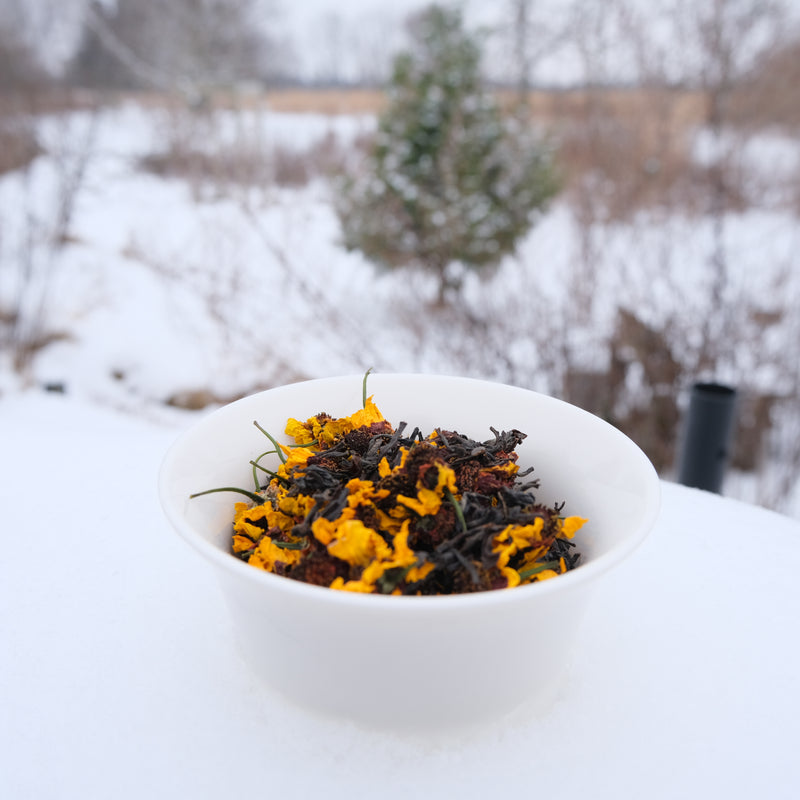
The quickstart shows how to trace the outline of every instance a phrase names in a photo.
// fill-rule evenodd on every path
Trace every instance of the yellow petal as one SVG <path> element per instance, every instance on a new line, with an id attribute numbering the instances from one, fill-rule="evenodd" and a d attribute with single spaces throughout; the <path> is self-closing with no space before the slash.
<path id="1" fill-rule="evenodd" d="M 328 552 L 332 555 L 356 566 L 367 566 L 373 560 L 387 560 L 391 555 L 391 550 L 382 537 L 376 532 L 357 519 L 343 521 L 337 521 L 334 540 L 327 545 Z"/>
<path id="2" fill-rule="evenodd" d="M 309 458 L 316 454 L 310 448 L 304 447 L 284 448 L 282 445 L 282 448 L 287 455 L 286 461 L 283 465 L 287 471 L 291 470 L 295 468 L 305 466 Z"/>
<path id="3" fill-rule="evenodd" d="M 376 507 L 375 511 L 379 528 L 384 532 L 392 535 L 398 532 L 401 528 L 403 521 L 407 519 L 407 511 L 403 506 L 394 508 L 390 515 Z"/>
<path id="4" fill-rule="evenodd" d="M 524 554 L 522 563 L 517 565 L 517 567 L 521 572 L 536 566 L 538 561 L 545 555 L 548 549 L 546 544 L 525 552 Z"/>
<path id="5" fill-rule="evenodd" d="M 311 528 L 313 534 L 318 541 L 326 546 L 336 537 L 338 521 L 334 520 L 329 520 L 323 517 L 318 517 L 312 524 Z"/>
<path id="6" fill-rule="evenodd" d="M 541 533 L 544 523 L 542 518 L 537 518 L 533 524 L 527 525 L 509 525 L 500 533 L 494 537 L 492 552 L 499 554 L 497 565 L 501 570 L 507 566 L 511 557 L 518 552 L 523 551 L 541 541 Z M 540 552 L 537 547 L 536 553 Z"/>
<path id="7" fill-rule="evenodd" d="M 367 398 L 364 408 L 351 415 L 350 419 L 353 425 L 353 429 L 370 425 L 376 422 L 384 421 L 383 415 L 373 401 L 373 395 Z"/>
<path id="8" fill-rule="evenodd" d="M 418 567 L 412 567 L 407 574 L 405 579 L 407 583 L 412 583 L 423 580 L 430 572 L 434 570 L 435 566 L 432 562 L 426 562 Z"/>
<path id="9" fill-rule="evenodd" d="M 576 516 L 571 516 L 561 520 L 560 533 L 567 538 L 573 538 L 575 532 L 581 528 L 589 520 Z"/>
<path id="10" fill-rule="evenodd" d="M 266 520 L 267 528 L 279 527 L 283 530 L 287 530 L 294 525 L 294 519 L 274 509 L 270 502 L 258 506 L 248 507 L 246 503 L 237 503 L 235 508 L 234 525 L 234 532 L 248 536 L 256 540 L 264 534 L 264 528 L 255 524 L 258 520 Z"/>
<path id="11" fill-rule="evenodd" d="M 365 567 L 362 573 L 360 581 L 364 584 L 374 586 L 377 581 L 391 565 L 389 562 L 377 561 L 373 561 Z"/>
<path id="12" fill-rule="evenodd" d="M 234 553 L 240 553 L 249 550 L 255 546 L 255 542 L 247 536 L 238 534 L 234 534 L 232 538 L 232 548 Z"/>
<path id="13" fill-rule="evenodd" d="M 509 567 L 505 567 L 501 569 L 502 574 L 506 577 L 507 581 L 507 588 L 515 587 L 520 584 L 521 580 L 520 576 L 518 571 Z"/>
<path id="14" fill-rule="evenodd" d="M 373 505 L 373 501 L 387 497 L 390 493 L 388 489 L 377 489 L 375 485 L 372 481 L 353 478 L 346 484 L 349 494 L 347 501 L 349 507 L 354 508 L 360 505 Z"/>
<path id="15" fill-rule="evenodd" d="M 409 547 L 407 543 L 409 532 L 410 519 L 403 522 L 401 529 L 393 538 L 393 561 L 396 566 L 408 566 L 416 563 L 417 559 L 416 553 Z"/>
<path id="16" fill-rule="evenodd" d="M 513 545 L 510 545 L 493 552 L 499 552 L 497 565 L 501 570 L 507 567 L 511 557 L 516 554 L 516 549 Z"/>
<path id="17" fill-rule="evenodd" d="M 375 586 L 361 581 L 350 581 L 344 582 L 343 578 L 336 578 L 329 587 L 333 589 L 361 593 L 373 593 Z"/>
<path id="18" fill-rule="evenodd" d="M 302 551 L 298 550 L 282 548 L 276 545 L 269 536 L 264 536 L 259 543 L 253 554 L 248 561 L 249 564 L 256 566 L 269 571 L 273 571 L 275 564 L 279 562 L 287 564 L 293 564 L 299 562 L 302 557 Z"/>
<path id="19" fill-rule="evenodd" d="M 496 473 L 501 473 L 510 476 L 516 475 L 519 471 L 519 467 L 516 463 L 509 461 L 503 464 L 492 466 L 487 468 L 489 472 Z"/>
<path id="20" fill-rule="evenodd" d="M 311 443 L 316 438 L 309 423 L 303 423 L 296 419 L 290 418 L 287 422 L 285 433 L 293 438 L 296 444 L 303 445 Z"/>
<path id="21" fill-rule="evenodd" d="M 397 494 L 397 502 L 414 511 L 421 516 L 434 515 L 438 512 L 441 506 L 441 498 L 435 491 L 428 489 L 420 489 L 416 498 L 413 498 Z"/>
<path id="22" fill-rule="evenodd" d="M 294 523 L 296 519 L 304 519 L 315 505 L 315 501 L 313 497 L 301 494 L 293 496 L 285 494 L 278 497 L 278 504 L 279 510 L 286 517 L 292 518 L 290 528 Z"/>

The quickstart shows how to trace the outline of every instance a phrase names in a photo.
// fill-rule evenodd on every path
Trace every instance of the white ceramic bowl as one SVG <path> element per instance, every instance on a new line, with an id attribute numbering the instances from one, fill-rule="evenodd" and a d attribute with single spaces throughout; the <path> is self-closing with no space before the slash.
<path id="1" fill-rule="evenodd" d="M 373 724 L 395 727 L 437 727 L 479 722 L 500 716 L 522 704 L 544 703 L 557 690 L 593 589 L 643 541 L 657 518 L 660 499 L 659 479 L 647 458 L 631 440 L 602 420 L 569 404 L 528 390 L 472 379 L 414 374 L 372 374 L 367 389 L 387 420 L 396 426 L 401 420 L 428 433 L 438 426 L 481 440 L 492 438 L 490 426 L 500 430 L 515 428 L 528 435 L 518 450 L 521 467 L 534 466 L 541 485 L 536 498 L 550 505 L 566 500 L 565 512 L 590 519 L 574 538 L 582 553 L 582 566 L 542 583 L 474 594 L 426 597 L 363 595 L 308 585 L 256 569 L 229 554 L 232 508 L 241 495 L 213 494 L 189 500 L 190 493 L 219 486 L 252 487 L 252 470 L 248 462 L 266 449 L 263 435 L 251 424 L 256 420 L 274 435 L 282 432 L 289 416 L 303 420 L 323 411 L 335 416 L 349 415 L 361 407 L 362 376 L 337 377 L 288 385 L 244 398 L 209 414 L 176 441 L 164 459 L 159 478 L 160 498 L 167 518 L 178 532 L 209 561 L 223 589 L 239 643 L 252 668 L 273 687 L 308 708 Z"/>

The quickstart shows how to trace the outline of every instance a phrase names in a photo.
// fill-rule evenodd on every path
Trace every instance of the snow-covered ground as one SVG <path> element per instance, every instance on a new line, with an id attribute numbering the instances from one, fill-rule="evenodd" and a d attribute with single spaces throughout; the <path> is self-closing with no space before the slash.
<path id="1" fill-rule="evenodd" d="M 800 732 L 799 647 L 794 631 L 800 563 L 800 525 L 779 515 L 684 487 L 663 483 L 663 510 L 657 526 L 642 548 L 597 587 L 555 705 L 545 712 L 527 709 L 473 730 L 410 735 L 362 729 L 346 720 L 321 718 L 292 705 L 269 686 L 262 685 L 239 653 L 224 597 L 207 564 L 170 529 L 157 504 L 157 470 L 164 451 L 192 415 L 179 413 L 155 423 L 71 397 L 26 393 L 0 399 L 4 479 L 0 484 L 4 545 L 0 571 L 0 796 L 16 800 L 135 798 L 324 797 L 333 799 L 369 797 L 379 788 L 382 798 L 485 798 L 495 792 L 518 794 L 520 785 L 536 780 L 535 793 L 554 798 L 797 798 L 796 740 Z M 764 558 L 754 563 L 755 541 L 764 544 Z"/>
<path id="2" fill-rule="evenodd" d="M 516 257 L 506 259 L 489 279 L 466 278 L 462 303 L 468 315 L 433 315 L 428 304 L 435 289 L 423 275 L 380 274 L 357 253 L 347 253 L 338 242 L 338 223 L 330 202 L 331 184 L 319 176 L 298 189 L 269 184 L 249 188 L 232 181 L 168 179 L 143 171 L 139 158 L 164 149 L 176 136 L 176 120 L 165 111 L 129 106 L 42 120 L 38 137 L 48 152 L 25 171 L 0 178 L 0 299 L 8 303 L 17 291 L 29 312 L 41 302 L 48 331 L 64 335 L 35 354 L 26 377 L 13 370 L 7 356 L 0 364 L 0 413 L 25 418 L 25 405 L 4 403 L 4 398 L 50 385 L 64 388 L 67 400 L 114 407 L 161 424 L 183 426 L 191 416 L 164 406 L 168 399 L 220 402 L 263 387 L 304 378 L 376 370 L 458 373 L 512 382 L 555 394 L 561 390 L 553 364 L 560 352 L 589 369 L 602 355 L 595 342 L 611 329 L 618 306 L 635 309 L 649 322 L 696 319 L 698 329 L 708 311 L 706 265 L 714 233 L 709 223 L 668 215 L 651 215 L 628 225 L 581 230 L 567 204 L 558 202 L 525 239 Z M 765 312 L 800 305 L 800 229 L 785 202 L 786 185 L 771 206 L 729 217 L 725 236 L 731 264 L 725 299 L 732 308 L 746 301 Z M 224 116 L 205 134 L 196 126 L 186 133 L 210 151 L 252 147 L 306 151 L 328 137 L 341 148 L 374 127 L 374 118 L 263 113 Z M 743 327 L 721 374 L 706 377 L 786 392 L 796 388 L 775 355 L 797 348 L 785 324 L 754 336 Z M 800 148 L 789 140 L 772 137 L 747 148 L 747 161 L 769 167 L 777 152 L 782 164 L 796 163 Z M 62 248 L 54 248 L 47 238 L 62 215 L 72 173 L 84 154 L 87 161 Z M 766 473 L 732 477 L 727 492 L 758 501 Z M 800 517 L 798 492 L 782 509 Z M 699 139 L 700 157 L 708 157 L 709 146 Z M 584 295 L 578 324 L 576 291 Z M 590 286 L 582 270 L 591 261 Z"/>

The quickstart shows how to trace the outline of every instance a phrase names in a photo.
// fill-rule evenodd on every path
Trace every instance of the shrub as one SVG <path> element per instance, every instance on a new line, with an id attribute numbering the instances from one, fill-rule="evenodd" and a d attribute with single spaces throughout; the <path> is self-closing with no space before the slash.
<path id="1" fill-rule="evenodd" d="M 495 265 L 532 226 L 536 214 L 556 192 L 556 183 L 548 155 L 521 120 L 505 120 L 481 82 L 479 42 L 463 29 L 460 11 L 433 6 L 418 17 L 412 30 L 413 48 L 396 59 L 390 86 L 388 106 L 381 116 L 367 171 L 345 183 L 336 204 L 347 248 L 359 250 L 383 268 L 416 267 L 431 271 L 438 280 L 440 304 L 444 304 L 448 290 L 459 288 L 460 280 L 452 275 L 451 264 L 477 269 Z"/>

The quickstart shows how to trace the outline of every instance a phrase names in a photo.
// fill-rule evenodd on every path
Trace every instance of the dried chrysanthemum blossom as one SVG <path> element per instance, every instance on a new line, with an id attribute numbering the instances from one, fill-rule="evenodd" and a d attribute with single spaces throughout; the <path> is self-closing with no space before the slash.
<path id="1" fill-rule="evenodd" d="M 393 429 L 370 398 L 364 397 L 364 407 L 348 417 L 334 418 L 322 412 L 304 422 L 291 418 L 284 429 L 297 445 L 289 448 L 271 439 L 282 462 L 275 473 L 253 461 L 254 476 L 262 469 L 271 478 L 255 492 L 244 491 L 252 503 L 236 503 L 231 552 L 253 566 L 292 579 L 346 591 L 406 595 L 434 595 L 492 590 L 546 580 L 574 568 L 580 559 L 572 540 L 585 519 L 561 516 L 561 507 L 550 508 L 535 500 L 537 481 L 523 482 L 515 449 L 526 436 L 518 431 L 493 432 L 494 438 L 480 443 L 455 432 L 437 429 L 426 437 L 416 428 L 407 437 L 405 422 Z"/>

